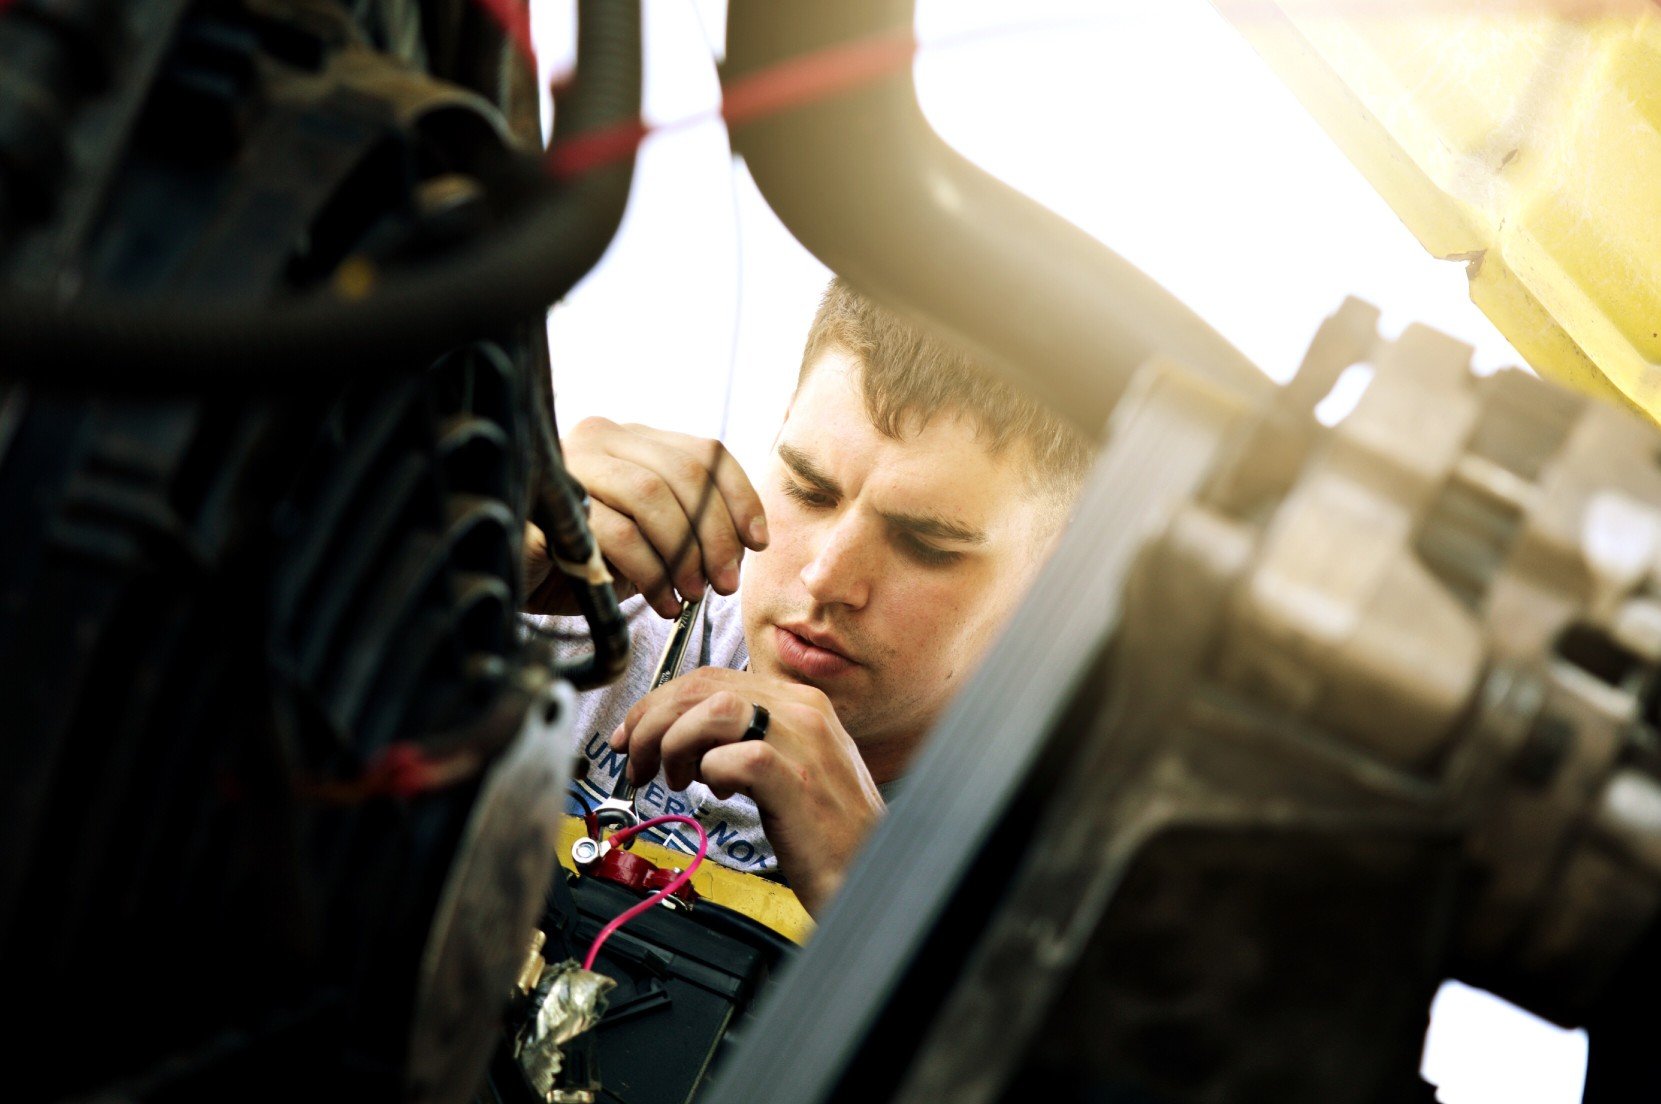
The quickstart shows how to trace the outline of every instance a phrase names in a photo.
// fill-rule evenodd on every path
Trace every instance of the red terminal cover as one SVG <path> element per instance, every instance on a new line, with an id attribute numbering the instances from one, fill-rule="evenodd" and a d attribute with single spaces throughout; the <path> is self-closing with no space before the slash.
<path id="1" fill-rule="evenodd" d="M 678 875 L 678 871 L 659 867 L 648 860 L 615 847 L 607 851 L 592 872 L 594 876 L 649 893 L 659 892 Z M 697 901 L 698 895 L 689 882 L 674 892 L 673 897 L 689 905 Z"/>

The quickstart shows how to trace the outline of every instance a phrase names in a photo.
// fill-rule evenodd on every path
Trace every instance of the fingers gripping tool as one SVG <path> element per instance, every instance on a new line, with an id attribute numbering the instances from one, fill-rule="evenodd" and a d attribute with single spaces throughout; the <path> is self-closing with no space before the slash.
<path id="1" fill-rule="evenodd" d="M 677 676 L 692 641 L 696 636 L 703 609 L 703 599 L 693 599 L 686 602 L 672 630 L 655 670 L 647 692 L 655 691 Z M 629 782 L 626 757 L 610 796 L 596 806 L 595 815 L 602 830 L 608 828 L 615 831 L 636 825 L 640 819 L 635 808 L 636 787 Z"/>

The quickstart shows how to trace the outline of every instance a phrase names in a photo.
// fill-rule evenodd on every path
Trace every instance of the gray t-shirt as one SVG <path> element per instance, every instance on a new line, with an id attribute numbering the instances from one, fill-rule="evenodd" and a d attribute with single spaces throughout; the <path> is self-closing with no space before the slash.
<path id="1" fill-rule="evenodd" d="M 610 748 L 606 740 L 628 711 L 647 691 L 674 623 L 658 616 L 638 595 L 621 605 L 631 627 L 632 649 L 629 666 L 621 680 L 579 696 L 575 731 L 579 750 L 589 761 L 588 777 L 578 784 L 591 803 L 608 797 L 622 769 L 624 757 Z M 754 873 L 774 872 L 777 861 L 761 830 L 759 813 L 753 802 L 740 794 L 722 802 L 703 784 L 694 781 L 686 791 L 670 791 L 661 769 L 656 778 L 636 791 L 636 808 L 643 818 L 672 814 L 695 816 L 709 835 L 709 857 L 725 866 Z M 709 590 L 700 633 L 694 638 L 677 675 L 704 665 L 739 670 L 749 663 L 738 596 L 723 597 Z M 696 853 L 696 836 L 683 825 L 671 825 L 645 832 L 644 837 L 689 854 Z M 530 621 L 552 631 L 580 638 L 585 626 L 580 618 L 530 617 Z M 561 658 L 573 658 L 588 648 L 581 638 L 555 644 Z M 581 813 L 581 807 L 573 798 L 567 811 Z"/>

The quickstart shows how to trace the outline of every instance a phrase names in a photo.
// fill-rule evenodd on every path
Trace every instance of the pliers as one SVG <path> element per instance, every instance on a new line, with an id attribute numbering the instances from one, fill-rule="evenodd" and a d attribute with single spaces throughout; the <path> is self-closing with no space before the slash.
<path id="1" fill-rule="evenodd" d="M 702 598 L 686 601 L 669 637 L 648 689 L 648 694 L 675 678 L 696 633 L 703 608 Z M 627 758 L 622 763 L 611 796 L 600 802 L 593 812 L 602 831 L 609 827 L 613 831 L 635 826 L 640 819 L 635 809 L 636 788 L 628 780 Z"/>

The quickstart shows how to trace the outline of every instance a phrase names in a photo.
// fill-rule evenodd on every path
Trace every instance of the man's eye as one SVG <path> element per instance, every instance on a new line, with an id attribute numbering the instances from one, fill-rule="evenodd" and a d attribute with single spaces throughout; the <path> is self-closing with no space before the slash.
<path id="1" fill-rule="evenodd" d="M 788 497 L 806 506 L 814 508 L 827 508 L 834 505 L 834 498 L 822 492 L 812 490 L 787 479 L 784 486 L 784 490 Z"/>
<path id="2" fill-rule="evenodd" d="M 927 566 L 944 566 L 955 563 L 962 559 L 963 553 L 938 548 L 908 534 L 900 534 L 900 542 L 907 555 Z"/>

